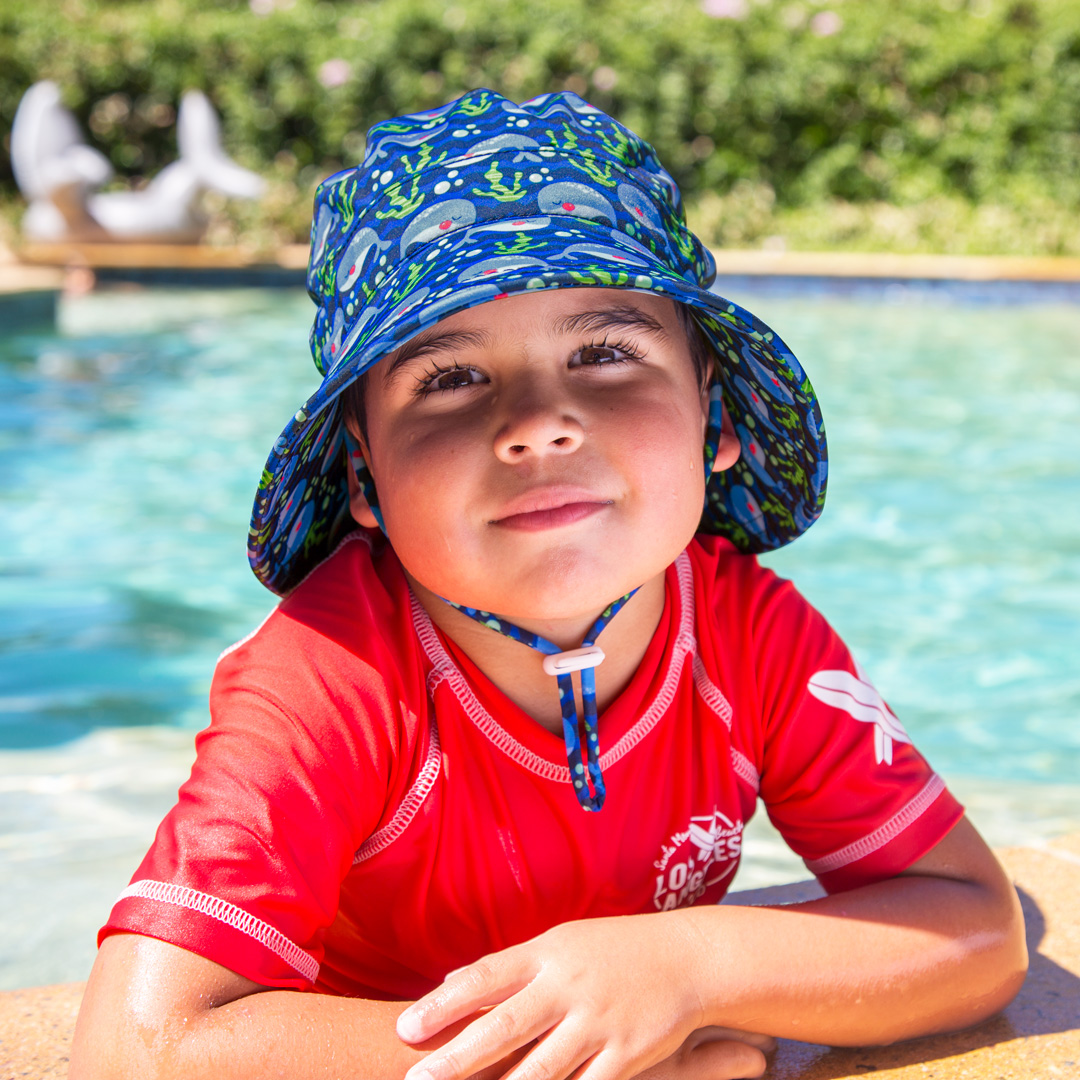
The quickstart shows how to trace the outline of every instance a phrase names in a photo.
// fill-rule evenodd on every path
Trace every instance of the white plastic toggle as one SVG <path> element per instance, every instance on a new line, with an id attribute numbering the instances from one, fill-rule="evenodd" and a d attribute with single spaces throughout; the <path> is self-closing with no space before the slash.
<path id="1" fill-rule="evenodd" d="M 542 665 L 545 673 L 554 676 L 588 668 L 594 668 L 604 661 L 605 655 L 601 648 L 596 645 L 590 646 L 544 656 Z"/>

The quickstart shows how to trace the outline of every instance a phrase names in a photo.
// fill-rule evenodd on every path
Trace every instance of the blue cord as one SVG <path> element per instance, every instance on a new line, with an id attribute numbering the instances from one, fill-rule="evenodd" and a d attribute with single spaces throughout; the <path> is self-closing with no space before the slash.
<path id="1" fill-rule="evenodd" d="M 599 811 L 604 804 L 606 789 L 599 761 L 595 675 L 595 667 L 590 666 L 580 669 L 580 675 L 584 716 L 580 718 L 577 709 L 571 672 L 560 673 L 557 677 L 567 758 L 576 796 L 583 810 L 591 812 Z M 492 613 L 464 606 L 447 600 L 448 604 L 478 622 L 546 655 L 556 655 L 564 652 L 560 647 L 542 636 L 525 630 Z M 606 607 L 582 641 L 583 648 L 592 646 L 613 617 L 636 592 L 636 588 Z M 587 769 L 582 760 L 582 734 L 585 742 Z"/>

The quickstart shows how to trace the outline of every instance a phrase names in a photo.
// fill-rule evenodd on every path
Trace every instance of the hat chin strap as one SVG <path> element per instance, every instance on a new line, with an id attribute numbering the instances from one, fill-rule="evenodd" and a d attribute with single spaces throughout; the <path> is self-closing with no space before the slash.
<path id="1" fill-rule="evenodd" d="M 378 504 L 374 481 L 368 468 L 359 443 L 342 421 L 342 429 L 348 458 L 357 480 L 361 492 L 374 516 L 380 530 L 386 535 L 386 531 L 382 514 Z"/>
<path id="2" fill-rule="evenodd" d="M 604 652 L 595 642 L 614 616 L 639 589 L 635 588 L 605 608 L 583 639 L 581 647 L 567 651 L 542 636 L 525 630 L 493 613 L 462 605 L 441 597 L 444 602 L 481 624 L 543 654 L 543 670 L 557 679 L 567 759 L 575 794 L 582 809 L 588 812 L 599 811 L 604 805 L 606 790 L 599 759 L 595 675 L 595 669 L 604 659 Z M 386 534 L 383 518 L 378 506 L 374 482 L 357 442 L 346 428 L 345 439 L 348 455 L 362 492 L 381 530 Z M 722 391 L 718 381 L 709 390 L 709 412 L 704 453 L 706 483 L 711 474 L 722 429 Z M 574 671 L 579 672 L 584 716 L 578 713 L 572 677 Z M 582 756 L 582 737 L 585 745 L 585 761 Z"/>
<path id="3" fill-rule="evenodd" d="M 543 667 L 545 672 L 556 677 L 559 691 L 563 730 L 568 763 L 575 794 L 583 811 L 600 811 L 605 801 L 606 789 L 599 761 L 595 675 L 595 668 L 604 660 L 604 653 L 594 642 L 612 618 L 638 590 L 635 588 L 604 609 L 584 638 L 581 647 L 564 651 L 559 646 L 538 634 L 527 631 L 492 613 L 458 604 L 443 598 L 446 603 L 478 622 L 543 654 Z M 572 678 L 573 671 L 579 671 L 584 716 L 578 713 Z M 582 758 L 582 739 L 585 743 L 585 763 Z"/>
<path id="4" fill-rule="evenodd" d="M 709 391 L 709 405 L 704 450 L 704 461 L 706 485 L 711 477 L 723 428 L 723 391 L 719 380 L 712 382 Z"/>

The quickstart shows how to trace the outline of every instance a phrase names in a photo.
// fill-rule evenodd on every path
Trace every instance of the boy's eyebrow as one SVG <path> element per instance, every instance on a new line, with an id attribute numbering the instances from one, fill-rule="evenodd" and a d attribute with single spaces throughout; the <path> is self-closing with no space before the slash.
<path id="1" fill-rule="evenodd" d="M 616 305 L 611 307 L 574 313 L 557 320 L 553 326 L 554 335 L 599 334 L 614 330 L 635 330 L 666 336 L 664 326 L 649 314 L 632 305 Z M 482 331 L 439 331 L 435 329 L 418 335 L 400 347 L 387 367 L 383 376 L 384 385 L 389 385 L 403 366 L 421 357 L 436 353 L 468 348 L 485 348 L 491 344 L 491 335 Z"/>
<path id="2" fill-rule="evenodd" d="M 628 305 L 616 305 L 611 307 L 581 312 L 566 316 L 556 322 L 555 333 L 568 335 L 582 333 L 590 333 L 595 334 L 613 330 L 637 330 L 659 335 L 666 336 L 666 330 L 660 322 L 636 306 Z"/>
<path id="3" fill-rule="evenodd" d="M 398 349 L 383 376 L 384 384 L 389 385 L 400 368 L 412 361 L 429 354 L 465 348 L 482 348 L 490 344 L 490 335 L 481 331 L 456 331 L 450 330 L 440 331 L 434 330 L 420 334 L 408 341 Z"/>

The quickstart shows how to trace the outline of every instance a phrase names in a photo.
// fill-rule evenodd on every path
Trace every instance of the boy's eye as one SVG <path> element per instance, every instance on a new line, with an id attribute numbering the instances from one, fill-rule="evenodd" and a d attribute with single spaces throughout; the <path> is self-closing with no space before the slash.
<path id="1" fill-rule="evenodd" d="M 630 348 L 614 344 L 603 343 L 585 346 L 578 350 L 574 357 L 572 362 L 582 366 L 598 366 L 615 363 L 622 363 L 636 358 L 636 354 Z"/>
<path id="2" fill-rule="evenodd" d="M 479 372 L 471 368 L 450 368 L 448 369 L 440 369 L 424 382 L 422 386 L 422 392 L 426 393 L 438 391 L 451 391 L 463 388 L 481 381 L 483 377 Z"/>

